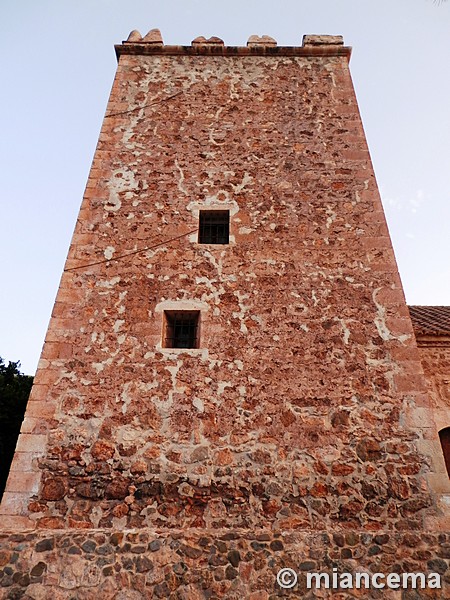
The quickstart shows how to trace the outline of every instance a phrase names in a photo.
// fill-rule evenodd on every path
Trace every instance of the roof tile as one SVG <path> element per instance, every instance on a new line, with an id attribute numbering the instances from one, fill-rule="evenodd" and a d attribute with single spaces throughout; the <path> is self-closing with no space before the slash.
<path id="1" fill-rule="evenodd" d="M 421 335 L 450 335 L 450 306 L 408 306 L 414 330 L 415 333 Z"/>

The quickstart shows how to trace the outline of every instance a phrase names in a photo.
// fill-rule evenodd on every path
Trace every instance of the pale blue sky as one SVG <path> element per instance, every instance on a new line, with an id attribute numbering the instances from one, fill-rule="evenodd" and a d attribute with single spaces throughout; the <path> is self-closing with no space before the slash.
<path id="1" fill-rule="evenodd" d="M 116 66 L 113 44 L 122 42 L 135 27 L 144 35 L 150 28 L 159 27 L 167 44 L 188 44 L 198 35 L 221 37 L 228 45 L 244 45 L 251 34 L 274 36 L 280 45 L 300 45 L 304 33 L 342 34 L 353 50 L 350 66 L 377 177 L 408 302 L 412 304 L 450 304 L 450 74 L 450 1 L 437 4 L 429 0 L 240 0 L 56 0 L 0 0 L 1 83 L 0 108 L 1 131 L 0 156 L 2 179 L 0 190 L 0 249 L 2 261 L 0 296 L 0 355 L 9 360 L 22 360 L 22 371 L 33 375 L 38 360 L 98 136 Z"/>

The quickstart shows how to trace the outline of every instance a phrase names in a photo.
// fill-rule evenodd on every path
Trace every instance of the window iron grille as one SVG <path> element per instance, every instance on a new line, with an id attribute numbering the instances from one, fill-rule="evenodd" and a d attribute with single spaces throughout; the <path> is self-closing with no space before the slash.
<path id="1" fill-rule="evenodd" d="M 230 217 L 229 210 L 215 210 L 213 211 L 200 211 L 199 224 L 199 243 L 210 244 L 229 244 L 229 227 Z"/>
<path id="2" fill-rule="evenodd" d="M 198 348 L 199 324 L 199 311 L 179 311 L 179 312 L 165 311 L 164 347 L 169 348 Z"/>

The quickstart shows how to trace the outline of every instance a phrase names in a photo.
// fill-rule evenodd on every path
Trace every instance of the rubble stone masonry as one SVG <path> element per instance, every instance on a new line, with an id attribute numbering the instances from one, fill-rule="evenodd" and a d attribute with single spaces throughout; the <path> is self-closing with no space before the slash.
<path id="1" fill-rule="evenodd" d="M 329 597 L 325 593 L 306 590 L 303 576 L 291 592 L 276 585 L 276 570 L 287 565 L 300 572 L 321 570 L 441 573 L 444 587 L 449 574 L 450 542 L 446 483 L 434 457 L 439 444 L 426 384 L 389 237 L 348 68 L 350 49 L 336 36 L 306 36 L 302 47 L 279 47 L 272 38 L 252 36 L 246 48 L 226 47 L 219 38 L 197 38 L 191 46 L 163 46 L 159 32 L 153 30 L 143 40 L 137 32 L 116 49 L 119 63 L 85 193 L 0 512 L 0 598 L 64 599 L 221 598 Z M 164 348 L 164 311 L 199 311 L 198 348 Z M 202 244 L 197 241 L 200 210 L 229 210 L 230 244 Z M 359 591 L 359 598 L 449 598 L 447 590 Z M 356 597 L 343 590 L 332 598 Z"/>

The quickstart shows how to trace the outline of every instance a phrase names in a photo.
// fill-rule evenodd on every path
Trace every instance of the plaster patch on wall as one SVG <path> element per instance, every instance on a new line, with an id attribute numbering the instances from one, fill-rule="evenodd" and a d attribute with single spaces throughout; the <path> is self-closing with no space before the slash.
<path id="1" fill-rule="evenodd" d="M 98 374 L 104 370 L 106 366 L 110 366 L 112 364 L 113 360 L 111 357 L 101 362 L 93 362 L 91 365 L 92 367 L 96 372 Z"/>
<path id="2" fill-rule="evenodd" d="M 381 338 L 385 341 L 391 340 L 393 339 L 397 340 L 403 344 L 412 337 L 408 334 L 405 334 L 397 336 L 393 335 L 387 326 L 386 321 L 386 308 L 381 304 L 377 300 L 377 294 L 384 288 L 376 288 L 373 292 L 372 297 L 377 309 L 377 314 L 374 320 L 375 325 Z"/>
<path id="3" fill-rule="evenodd" d="M 109 288 L 109 289 L 114 287 L 117 283 L 119 283 L 121 279 L 120 276 L 116 276 L 108 280 L 97 280 L 95 284 L 98 287 Z"/>
<path id="4" fill-rule="evenodd" d="M 107 260 L 111 259 L 115 251 L 115 248 L 111 246 L 108 246 L 104 251 L 104 256 Z"/>
<path id="5" fill-rule="evenodd" d="M 119 293 L 119 297 L 117 301 L 114 305 L 117 308 L 119 316 L 125 312 L 125 307 L 122 303 L 126 296 L 128 292 L 124 291 Z"/>
<path id="6" fill-rule="evenodd" d="M 218 395 L 222 395 L 224 391 L 227 387 L 233 387 L 232 383 L 227 381 L 221 381 L 223 382 L 218 382 L 217 387 L 217 393 Z"/>
<path id="7" fill-rule="evenodd" d="M 185 178 L 183 170 L 179 164 L 178 160 L 175 157 L 175 165 L 177 168 L 179 172 L 179 176 L 178 187 L 179 191 L 186 196 L 190 195 L 189 194 L 184 185 L 184 182 Z"/>
<path id="8" fill-rule="evenodd" d="M 166 366 L 165 369 L 171 374 L 172 388 L 168 392 L 168 398 L 166 402 L 162 403 L 165 409 L 169 408 L 173 402 L 173 395 L 179 391 L 177 388 L 177 376 L 184 362 L 180 359 L 181 360 L 177 360 L 176 365 L 170 366 Z"/>
<path id="9" fill-rule="evenodd" d="M 350 330 L 347 326 L 344 320 L 340 318 L 336 318 L 336 319 L 340 324 L 342 328 L 343 332 L 343 340 L 346 345 L 348 344 L 348 341 L 351 334 Z"/>
<path id="10" fill-rule="evenodd" d="M 336 219 L 337 215 L 337 213 L 333 210 L 331 205 L 327 205 L 326 208 L 327 219 L 326 224 L 328 230 Z"/>
<path id="11" fill-rule="evenodd" d="M 204 411 L 204 403 L 201 399 L 197 398 L 194 398 L 192 402 L 193 406 L 201 413 L 205 412 Z"/>
<path id="12" fill-rule="evenodd" d="M 118 332 L 125 322 L 124 320 L 118 320 L 120 319 L 116 320 L 113 327 L 113 331 L 116 333 Z"/>
<path id="13" fill-rule="evenodd" d="M 240 184 L 231 184 L 233 190 L 235 194 L 239 194 L 240 193 L 252 183 L 253 183 L 253 178 L 246 170 Z"/>
<path id="14" fill-rule="evenodd" d="M 210 262 L 215 268 L 217 272 L 218 277 L 222 279 L 223 258 L 225 254 L 225 251 L 223 251 L 216 257 L 212 252 L 205 248 L 204 251 L 204 256 L 207 257 Z"/>
<path id="15" fill-rule="evenodd" d="M 215 279 L 211 280 L 206 277 L 199 277 L 195 280 L 198 285 L 202 284 L 210 290 L 211 294 L 203 293 L 201 299 L 204 303 L 214 301 L 216 305 L 220 303 L 220 296 L 226 292 L 222 284 L 218 289 L 213 284 L 218 282 Z"/>
<path id="16" fill-rule="evenodd" d="M 109 194 L 109 199 L 105 205 L 105 210 L 109 212 L 116 212 L 121 208 L 122 204 L 119 194 L 125 192 L 134 192 L 138 187 L 138 183 L 135 179 L 135 175 L 132 171 L 128 171 L 124 169 L 118 169 L 111 172 L 111 177 L 108 181 L 110 187 Z"/>
<path id="17" fill-rule="evenodd" d="M 123 387 L 120 399 L 122 403 L 122 407 L 121 408 L 122 414 L 126 414 L 128 407 L 132 401 L 132 397 L 130 393 L 131 387 L 132 389 L 133 383 L 131 382 L 126 382 L 123 386 Z"/>
<path id="18" fill-rule="evenodd" d="M 247 334 L 248 330 L 244 322 L 247 310 L 250 308 L 250 305 L 245 305 L 243 301 L 249 298 L 249 294 L 243 294 L 239 291 L 234 291 L 234 295 L 237 297 L 240 310 L 239 312 L 232 312 L 233 317 L 238 318 L 241 322 L 240 327 L 240 331 L 245 334 Z"/>

